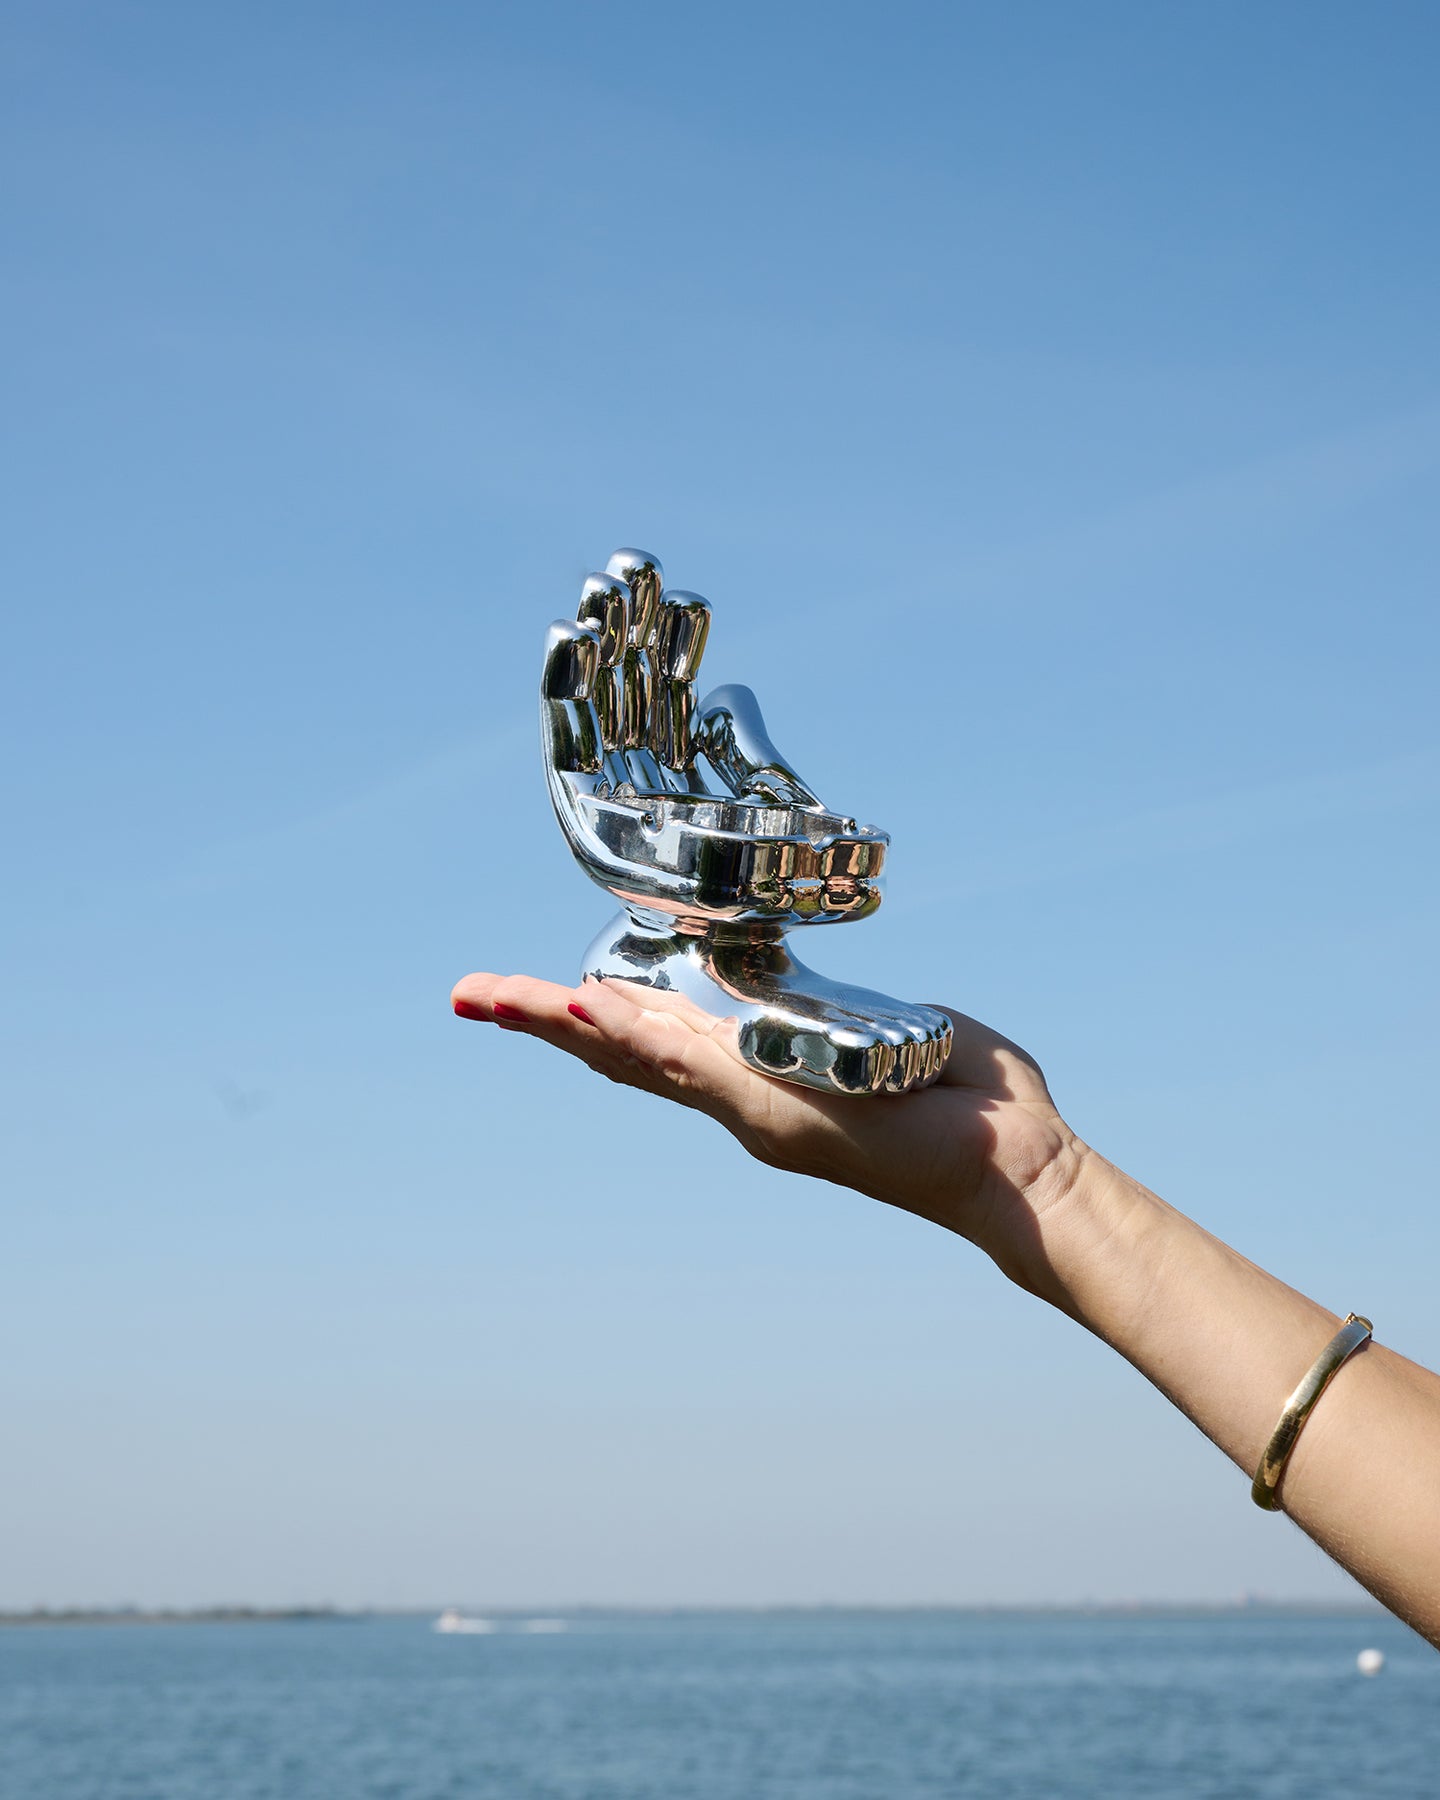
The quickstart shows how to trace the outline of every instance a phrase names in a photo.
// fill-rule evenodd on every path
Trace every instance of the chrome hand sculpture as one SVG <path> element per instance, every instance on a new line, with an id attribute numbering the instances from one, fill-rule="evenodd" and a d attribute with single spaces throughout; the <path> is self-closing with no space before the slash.
<path id="1" fill-rule="evenodd" d="M 550 794 L 564 834 L 582 869 L 621 901 L 623 910 L 591 945 L 582 973 L 665 991 L 712 1018 L 734 1022 L 723 1035 L 744 1062 L 764 1073 L 835 1095 L 903 1094 L 935 1080 L 949 1052 L 951 1022 L 937 1010 L 824 979 L 794 959 L 784 939 L 790 928 L 865 919 L 878 907 L 887 834 L 827 809 L 770 741 L 754 696 L 745 686 L 718 687 L 697 705 L 693 684 L 710 628 L 710 607 L 696 594 L 664 589 L 660 563 L 640 550 L 622 549 L 583 584 L 577 622 L 554 623 L 549 634 L 541 691 L 543 743 Z"/>

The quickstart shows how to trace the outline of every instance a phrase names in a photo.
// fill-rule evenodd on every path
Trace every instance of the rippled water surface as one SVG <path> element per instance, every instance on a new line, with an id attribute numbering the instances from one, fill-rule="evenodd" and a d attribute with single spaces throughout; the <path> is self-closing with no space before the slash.
<path id="1" fill-rule="evenodd" d="M 420 1618 L 189 1626 L 34 1627 L 0 1631 L 0 1794 L 7 1800 L 434 1800 L 447 1796 L 539 1800 L 901 1800 L 922 1796 L 1299 1797 L 1440 1795 L 1440 1658 L 1388 1617 L 1132 1617 L 838 1613 L 815 1615 L 576 1616 L 562 1630 L 534 1631 L 506 1619 L 490 1634 L 439 1636 Z M 1388 1658 L 1376 1679 L 1356 1673 L 1356 1652 L 1374 1645 Z"/>

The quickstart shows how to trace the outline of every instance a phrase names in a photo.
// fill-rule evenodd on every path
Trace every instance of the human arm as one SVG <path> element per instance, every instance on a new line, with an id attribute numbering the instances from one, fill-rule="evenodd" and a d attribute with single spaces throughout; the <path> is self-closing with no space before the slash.
<path id="1" fill-rule="evenodd" d="M 936 1086 L 902 1098 L 852 1101 L 768 1079 L 741 1064 L 724 1045 L 726 1027 L 655 991 L 594 982 L 571 990 L 527 977 L 475 975 L 458 984 L 452 997 L 457 1013 L 542 1038 L 611 1078 L 707 1112 L 766 1164 L 849 1185 L 973 1240 L 1017 1284 L 1052 1304 L 1119 1350 L 1251 1476 L 1287 1396 L 1338 1327 L 1338 1317 L 1263 1271 L 1105 1161 L 1064 1123 L 1035 1064 L 1018 1046 L 957 1013 L 950 1061 Z M 1348 1359 L 1302 1432 L 1280 1484 L 1283 1509 L 1322 1547 L 1395 1612 L 1440 1646 L 1440 1378 L 1373 1342 Z"/>

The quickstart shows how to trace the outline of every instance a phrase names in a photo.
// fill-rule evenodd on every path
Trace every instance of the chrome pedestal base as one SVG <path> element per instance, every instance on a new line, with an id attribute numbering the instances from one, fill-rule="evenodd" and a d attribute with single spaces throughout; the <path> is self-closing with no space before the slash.
<path id="1" fill-rule="evenodd" d="M 582 975 L 663 991 L 679 997 L 711 1019 L 735 1023 L 725 1042 L 745 1063 L 763 1073 L 834 1095 L 902 1094 L 927 1085 L 939 1074 L 949 1050 L 952 1029 L 948 1017 L 933 1008 L 898 1001 L 874 991 L 831 981 L 808 968 L 791 954 L 781 929 L 755 925 L 711 924 L 697 931 L 678 929 L 674 918 L 622 911 L 596 938 L 585 955 Z"/>

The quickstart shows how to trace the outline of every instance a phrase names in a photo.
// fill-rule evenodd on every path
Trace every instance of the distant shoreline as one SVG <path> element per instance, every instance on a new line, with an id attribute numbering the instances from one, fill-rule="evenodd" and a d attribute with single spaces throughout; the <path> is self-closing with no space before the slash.
<path id="1" fill-rule="evenodd" d="M 464 1611 L 497 1620 L 524 1620 L 540 1615 L 568 1618 L 820 1618 L 837 1615 L 885 1617 L 926 1616 L 990 1617 L 1121 1618 L 1244 1617 L 1249 1616 L 1367 1617 L 1386 1611 L 1375 1601 L 1274 1600 L 1255 1598 L 1225 1602 L 1179 1601 L 987 1604 L 948 1604 L 674 1605 L 582 1605 L 562 1607 L 467 1606 Z M 326 1622 L 362 1623 L 375 1619 L 432 1618 L 443 1609 L 439 1606 L 338 1608 L 329 1606 L 257 1607 L 228 1605 L 188 1608 L 38 1608 L 0 1612 L 0 1628 L 52 1626 L 177 1626 L 201 1624 L 275 1624 Z"/>
<path id="2" fill-rule="evenodd" d="M 214 1623 L 276 1623 L 359 1619 L 369 1615 L 364 1611 L 353 1612 L 327 1607 L 267 1608 L 240 1606 L 219 1606 L 215 1607 L 149 1609 L 134 1607 L 110 1608 L 34 1608 L 21 1611 L 0 1611 L 0 1628 L 51 1625 L 174 1625 Z"/>

